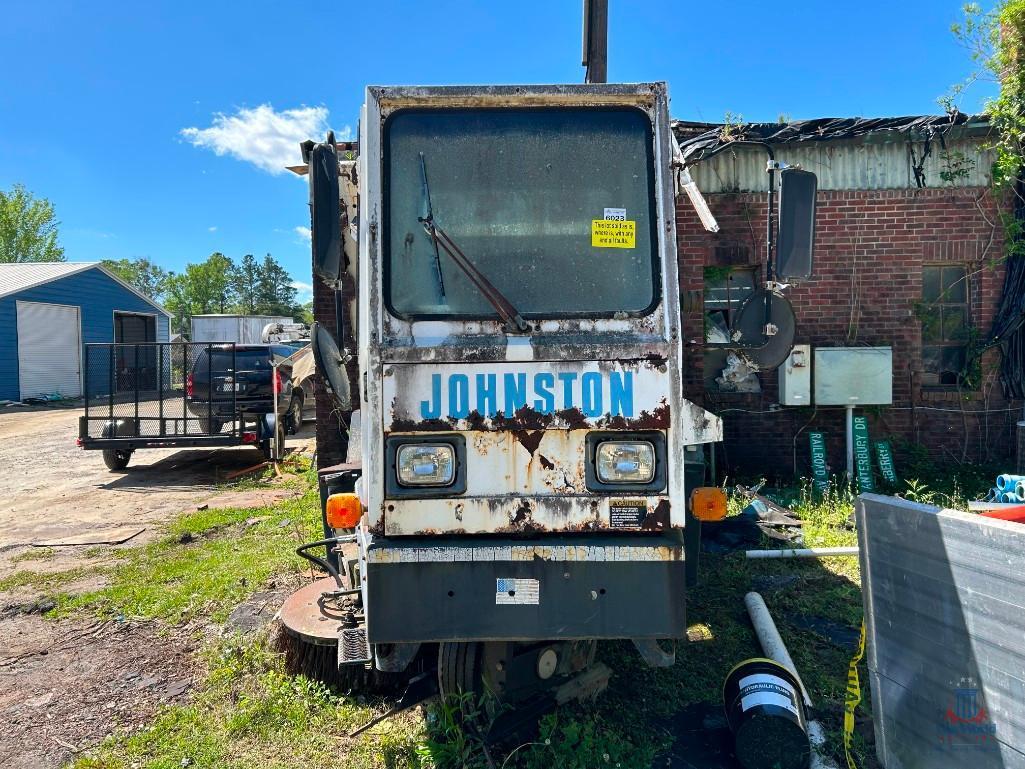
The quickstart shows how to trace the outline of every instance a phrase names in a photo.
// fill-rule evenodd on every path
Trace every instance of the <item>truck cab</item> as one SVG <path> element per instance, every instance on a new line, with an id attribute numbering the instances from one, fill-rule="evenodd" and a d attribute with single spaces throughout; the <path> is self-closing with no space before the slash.
<path id="1" fill-rule="evenodd" d="M 359 552 L 353 580 L 360 605 L 356 621 L 366 640 L 365 656 L 383 670 L 399 670 L 427 645 L 436 644 L 442 692 L 486 689 L 512 700 L 588 668 L 596 639 L 631 639 L 649 665 L 672 664 L 673 648 L 658 643 L 685 637 L 686 527 L 690 494 L 684 468 L 703 444 L 721 440 L 720 420 L 683 397 L 681 302 L 677 272 L 671 137 L 664 83 L 624 85 L 424 87 L 369 87 L 361 117 L 354 191 L 341 194 L 358 244 L 344 269 L 357 282 L 358 391 L 351 394 L 350 467 L 359 466 L 352 534 Z M 318 248 L 318 216 L 314 210 L 314 250 Z"/>

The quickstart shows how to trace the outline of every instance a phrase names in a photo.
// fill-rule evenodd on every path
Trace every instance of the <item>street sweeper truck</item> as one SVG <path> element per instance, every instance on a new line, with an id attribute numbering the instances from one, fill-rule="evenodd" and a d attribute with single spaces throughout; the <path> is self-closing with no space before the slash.
<path id="1" fill-rule="evenodd" d="M 628 639 L 649 666 L 673 665 L 676 641 L 685 637 L 685 588 L 698 541 L 687 533 L 698 519 L 724 515 L 725 499 L 718 489 L 701 487 L 703 445 L 722 439 L 721 420 L 684 398 L 681 317 L 674 214 L 677 174 L 665 83 L 544 86 L 369 87 L 360 117 L 358 143 L 306 143 L 304 172 L 309 174 L 315 278 L 336 297 L 330 322 L 319 316 L 312 340 L 323 385 L 333 397 L 329 430 L 340 429 L 347 444 L 345 462 L 320 470 L 326 539 L 299 549 L 333 574 L 293 595 L 279 614 L 285 630 L 351 685 L 381 673 L 434 669 L 441 693 L 486 692 L 512 705 L 544 694 L 560 701 L 596 690 L 608 677 L 593 660 L 596 640 Z M 758 319 L 733 346 L 753 350 L 768 345 L 780 327 L 774 283 L 749 311 Z"/>

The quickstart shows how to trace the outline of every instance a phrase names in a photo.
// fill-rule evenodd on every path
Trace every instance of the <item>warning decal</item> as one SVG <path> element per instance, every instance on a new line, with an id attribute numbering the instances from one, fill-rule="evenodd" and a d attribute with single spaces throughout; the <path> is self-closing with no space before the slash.
<path id="1" fill-rule="evenodd" d="M 496 583 L 496 605 L 539 605 L 539 580 L 518 578 L 497 578 Z"/>
<path id="2" fill-rule="evenodd" d="M 631 249 L 635 248 L 636 228 L 636 222 L 632 220 L 592 220 L 591 239 L 591 247 L 608 248 L 626 248 Z"/>
<path id="3" fill-rule="evenodd" d="M 647 505 L 645 499 L 611 499 L 610 504 L 610 524 L 611 528 L 640 527 L 647 514 Z"/>

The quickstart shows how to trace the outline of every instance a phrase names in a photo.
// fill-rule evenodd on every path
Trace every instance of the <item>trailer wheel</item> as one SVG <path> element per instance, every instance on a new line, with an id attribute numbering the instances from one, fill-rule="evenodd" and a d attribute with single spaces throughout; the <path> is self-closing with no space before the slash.
<path id="1" fill-rule="evenodd" d="M 270 438 L 260 441 L 259 446 L 260 450 L 266 460 L 270 461 L 272 458 L 272 441 Z M 285 432 L 283 423 L 279 421 L 276 427 L 279 444 L 284 450 L 285 440 Z"/>
<path id="2" fill-rule="evenodd" d="M 103 460 L 108 469 L 112 471 L 122 471 L 126 469 L 129 463 L 132 451 L 117 449 L 103 449 L 102 454 Z"/>

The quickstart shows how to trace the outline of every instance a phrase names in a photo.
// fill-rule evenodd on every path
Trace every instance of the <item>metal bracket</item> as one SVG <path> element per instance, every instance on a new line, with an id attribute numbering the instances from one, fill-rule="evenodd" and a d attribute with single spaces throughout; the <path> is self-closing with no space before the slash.
<path id="1" fill-rule="evenodd" d="M 633 638 L 632 642 L 646 664 L 650 667 L 660 668 L 665 667 L 672 667 L 675 663 L 675 645 L 672 651 L 668 652 L 663 650 L 655 639 L 641 639 Z"/>

